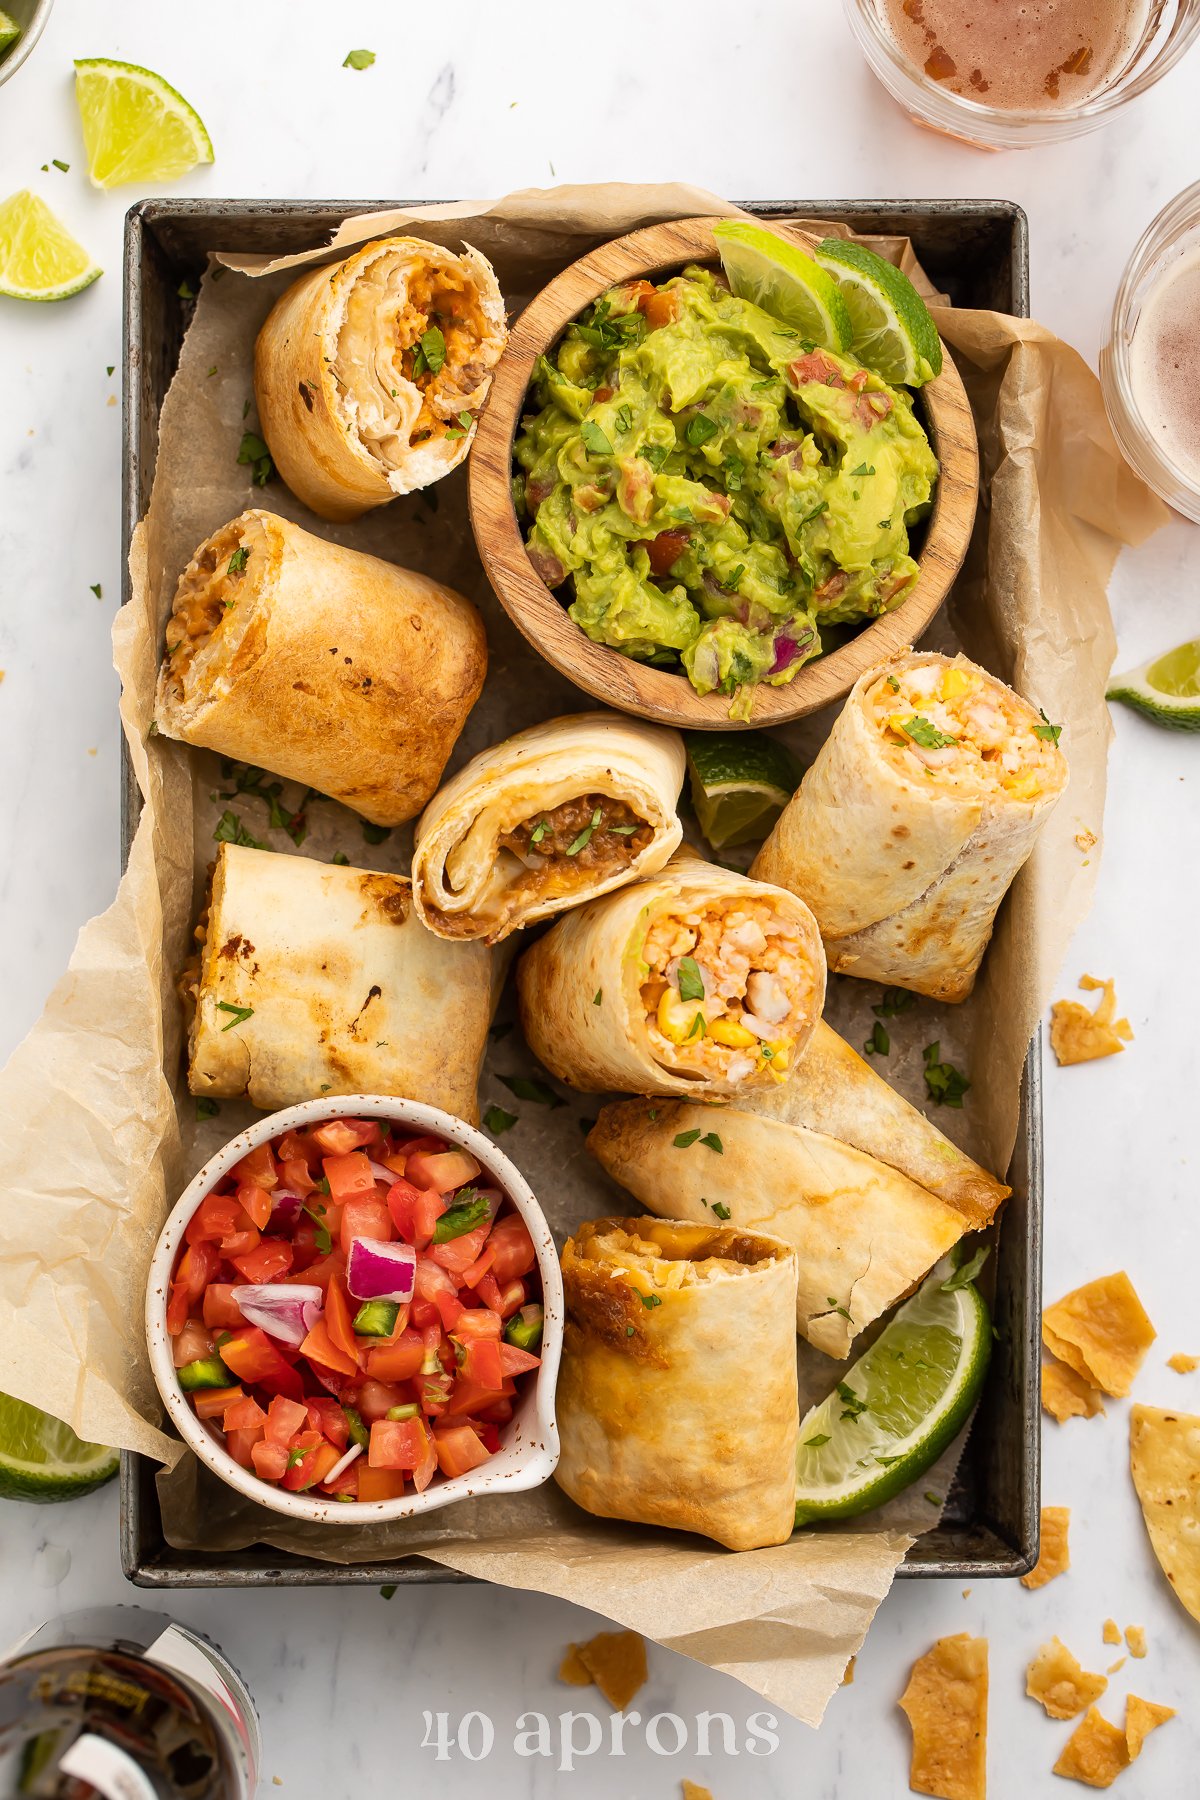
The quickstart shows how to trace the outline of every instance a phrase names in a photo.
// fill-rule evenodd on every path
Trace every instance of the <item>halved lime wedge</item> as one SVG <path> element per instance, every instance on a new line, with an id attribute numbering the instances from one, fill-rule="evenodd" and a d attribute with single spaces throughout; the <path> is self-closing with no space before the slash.
<path id="1" fill-rule="evenodd" d="M 990 1316 L 984 1300 L 972 1282 L 946 1289 L 955 1272 L 948 1258 L 939 1263 L 914 1296 L 901 1306 L 872 1346 L 853 1364 L 832 1394 L 802 1419 L 798 1454 L 796 1524 L 854 1516 L 874 1508 L 912 1483 L 936 1460 L 966 1420 L 981 1390 L 991 1350 Z"/>
<path id="2" fill-rule="evenodd" d="M 46 204 L 30 190 L 21 190 L 0 203 L 0 294 L 23 300 L 56 301 L 78 292 L 103 273 Z"/>
<path id="3" fill-rule="evenodd" d="M 0 10 L 0 59 L 22 34 L 22 26 L 6 12 Z"/>
<path id="4" fill-rule="evenodd" d="M 909 279 L 898 268 L 857 242 L 829 237 L 818 246 L 815 259 L 837 282 L 852 323 L 852 353 L 889 383 L 920 386 L 941 372 L 943 348 L 931 314 Z"/>
<path id="5" fill-rule="evenodd" d="M 849 349 L 853 335 L 850 317 L 835 280 L 797 246 L 758 225 L 742 220 L 721 220 L 712 227 L 721 259 L 734 294 L 758 305 L 815 344 L 839 352 Z"/>
<path id="6" fill-rule="evenodd" d="M 701 829 L 715 851 L 766 837 L 799 784 L 802 772 L 782 742 L 761 733 L 686 733 L 685 738 L 692 800 Z"/>
<path id="7" fill-rule="evenodd" d="M 1200 731 L 1200 639 L 1193 639 L 1125 674 L 1114 677 L 1105 698 L 1123 702 L 1158 724 L 1175 730 Z"/>
<path id="8" fill-rule="evenodd" d="M 127 182 L 161 183 L 178 178 L 199 163 L 213 161 L 213 147 L 204 124 L 190 104 L 158 74 L 139 66 L 103 58 L 76 59 L 76 97 L 82 124 L 90 177 L 95 186 L 106 189 Z"/>
<path id="9" fill-rule="evenodd" d="M 116 1473 L 119 1465 L 119 1451 L 80 1440 L 66 1424 L 27 1403 L 0 1394 L 0 1497 L 46 1503 L 68 1500 L 87 1493 L 109 1481 Z"/>

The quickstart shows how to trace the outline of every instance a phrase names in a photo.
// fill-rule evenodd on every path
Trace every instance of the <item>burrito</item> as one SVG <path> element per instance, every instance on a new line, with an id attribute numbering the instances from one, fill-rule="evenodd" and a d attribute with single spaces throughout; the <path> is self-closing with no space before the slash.
<path id="1" fill-rule="evenodd" d="M 817 926 L 806 906 L 792 894 L 689 855 L 677 857 L 661 872 L 570 912 L 520 958 L 517 977 L 522 1027 L 532 1051 L 554 1075 L 587 1092 L 620 1089 L 642 1094 L 730 1096 L 780 1082 L 812 1032 L 824 1003 L 825 962 Z"/>
<path id="2" fill-rule="evenodd" d="M 474 606 L 459 594 L 422 575 L 313 536 L 273 513 L 251 509 L 227 524 L 201 545 L 177 584 L 155 704 L 155 723 L 161 733 L 305 783 L 382 827 L 415 817 L 429 799 L 483 684 L 487 660 L 485 629 Z"/>
<path id="3" fill-rule="evenodd" d="M 854 686 L 827 739 L 751 868 L 754 875 L 786 886 L 806 900 L 818 919 L 832 971 L 903 986 L 936 999 L 958 1002 L 970 994 L 1000 903 L 1067 782 L 1067 761 L 1058 743 L 1059 731 L 1013 691 L 965 658 L 907 651 L 863 675 Z"/>
<path id="4" fill-rule="evenodd" d="M 324 519 L 345 520 L 439 480 L 465 459 L 507 335 L 503 300 L 491 264 L 469 246 L 460 255 L 423 239 L 400 237 L 370 242 L 338 265 L 316 267 L 303 275 L 276 301 L 256 340 L 254 384 L 261 430 L 279 472 L 295 496 Z"/>
<path id="5" fill-rule="evenodd" d="M 412 867 L 415 904 L 424 923 L 440 936 L 498 942 L 520 928 L 660 870 L 682 840 L 676 809 L 686 756 L 679 734 L 606 711 L 554 719 L 522 732 L 475 757 L 439 792 L 419 822 Z"/>
<path id="6" fill-rule="evenodd" d="M 707 1224 L 723 1221 L 734 1231 L 769 1234 L 794 1248 L 798 1270 L 796 1328 L 810 1343 L 832 1357 L 846 1357 L 858 1333 L 901 1298 L 971 1226 L 961 1213 L 887 1164 L 822 1133 L 729 1106 L 718 1109 L 703 1104 L 636 1100 L 604 1106 L 586 1144 L 607 1172 L 645 1206 L 664 1217 Z"/>
<path id="7" fill-rule="evenodd" d="M 603 1219 L 581 1226 L 562 1252 L 566 1324 L 556 1403 L 561 1449 L 555 1480 L 575 1503 L 594 1515 L 696 1532 L 737 1551 L 784 1543 L 794 1528 L 798 1411 L 795 1347 L 791 1323 L 796 1279 L 793 1251 L 774 1239 L 738 1231 L 634 1219 Z"/>
<path id="8" fill-rule="evenodd" d="M 200 958 L 182 977 L 183 996 L 193 1009 L 189 1035 L 189 1089 L 199 1097 L 246 1098 L 270 1111 L 325 1094 L 383 1094 L 425 1102 L 474 1123 L 478 1116 L 477 1087 L 491 1013 L 492 955 L 483 945 L 447 943 L 424 930 L 412 907 L 410 882 L 399 876 L 223 844 L 218 851 L 207 915 L 197 930 Z"/>

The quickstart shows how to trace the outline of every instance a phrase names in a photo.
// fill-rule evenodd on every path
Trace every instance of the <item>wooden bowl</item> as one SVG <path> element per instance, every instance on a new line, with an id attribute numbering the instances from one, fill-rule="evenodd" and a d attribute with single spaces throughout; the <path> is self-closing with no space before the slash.
<path id="1" fill-rule="evenodd" d="M 611 241 L 566 268 L 519 314 L 496 372 L 469 459 L 469 507 L 477 547 L 498 600 L 531 644 L 571 681 L 606 704 L 652 720 L 693 729 L 732 729 L 742 722 L 729 719 L 729 697 L 719 692 L 698 696 L 684 674 L 652 667 L 589 639 L 538 576 L 528 558 L 512 498 L 513 446 L 537 356 L 549 352 L 570 322 L 614 284 L 641 277 L 660 278 L 691 262 L 714 262 L 718 255 L 711 218 L 695 218 L 649 227 Z M 975 427 L 961 379 L 947 351 L 941 374 L 919 391 L 927 429 L 941 468 L 919 560 L 919 580 L 899 607 L 862 628 L 851 641 L 805 667 L 785 687 L 757 686 L 751 727 L 799 718 L 845 695 L 861 673 L 917 639 L 943 603 L 965 555 L 975 514 L 978 480 L 978 452 Z M 811 251 L 815 241 L 798 230 L 779 231 L 779 235 Z"/>

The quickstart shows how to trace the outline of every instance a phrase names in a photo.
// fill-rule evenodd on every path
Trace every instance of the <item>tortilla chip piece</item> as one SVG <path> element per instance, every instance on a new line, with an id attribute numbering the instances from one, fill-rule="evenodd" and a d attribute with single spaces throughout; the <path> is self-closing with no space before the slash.
<path id="1" fill-rule="evenodd" d="M 616 1711 L 624 1711 L 648 1678 L 645 1640 L 634 1630 L 608 1633 L 601 1632 L 583 1644 L 573 1646 L 595 1685 Z"/>
<path id="2" fill-rule="evenodd" d="M 1150 1541 L 1157 1559 L 1181 1603 L 1194 1619 L 1200 1622 L 1200 1417 L 1138 1404 L 1131 1409 L 1130 1436 L 1131 1471 Z"/>
<path id="3" fill-rule="evenodd" d="M 1090 1417 L 1106 1412 L 1098 1391 L 1070 1367 L 1054 1358 L 1042 1366 L 1042 1407 L 1060 1423 L 1073 1416 Z"/>
<path id="4" fill-rule="evenodd" d="M 1069 1000 L 1055 1002 L 1051 1009 L 1050 1040 L 1058 1063 L 1064 1066 L 1104 1057 L 1123 1051 L 1125 1042 L 1134 1038 L 1127 1018 L 1115 1019 L 1116 1003 L 1114 982 L 1085 975 L 1080 978 L 1079 988 L 1089 991 L 1102 990 L 1102 996 L 1094 1011 L 1079 1001 Z"/>
<path id="5" fill-rule="evenodd" d="M 1125 1733 L 1130 1760 L 1134 1760 L 1138 1757 L 1146 1737 L 1157 1727 L 1176 1716 L 1175 1709 L 1142 1699 L 1130 1693 L 1126 1703 Z"/>
<path id="6" fill-rule="evenodd" d="M 1053 1768 L 1054 1773 L 1096 1788 L 1107 1788 L 1129 1764 L 1131 1758 L 1125 1734 L 1101 1715 L 1095 1706 L 1091 1706 L 1067 1742 Z"/>
<path id="7" fill-rule="evenodd" d="M 1139 1626 L 1130 1626 L 1125 1629 L 1124 1638 L 1130 1654 L 1136 1659 L 1143 1659 L 1147 1653 L 1147 1647 L 1145 1629 Z"/>
<path id="8" fill-rule="evenodd" d="M 582 1686 L 592 1685 L 592 1676 L 579 1654 L 579 1646 L 573 1643 L 568 1645 L 558 1671 L 558 1679 L 571 1685 Z"/>
<path id="9" fill-rule="evenodd" d="M 1067 1647 L 1056 1635 L 1040 1648 L 1027 1669 L 1027 1694 L 1041 1704 L 1050 1718 L 1067 1719 L 1075 1717 L 1105 1692 L 1108 1683 L 1104 1676 L 1085 1671 Z"/>
<path id="10" fill-rule="evenodd" d="M 1043 1340 L 1047 1348 L 1089 1384 L 1116 1398 L 1126 1396 L 1156 1334 L 1125 1271 L 1120 1271 L 1075 1289 L 1043 1313 Z"/>
<path id="11" fill-rule="evenodd" d="M 1110 1618 L 1105 1620 L 1102 1633 L 1102 1639 L 1105 1644 L 1114 1645 L 1118 1644 L 1122 1641 L 1120 1629 L 1115 1620 Z"/>
<path id="12" fill-rule="evenodd" d="M 1168 1366 L 1174 1371 L 1181 1374 L 1189 1374 L 1195 1372 L 1200 1366 L 1200 1358 L 1183 1353 L 1175 1353 L 1167 1359 Z"/>
<path id="13" fill-rule="evenodd" d="M 898 1704 L 910 1721 L 913 1739 L 910 1773 L 911 1790 L 942 1800 L 985 1800 L 988 1685 L 988 1641 L 964 1633 L 942 1638 L 914 1663 L 907 1687 Z"/>
<path id="14" fill-rule="evenodd" d="M 682 1790 L 682 1800 L 713 1800 L 712 1792 L 707 1788 L 697 1784 L 684 1777 L 681 1784 Z"/>
<path id="15" fill-rule="evenodd" d="M 1107 1666 L 1106 1674 L 1110 1675 L 1114 1674 L 1124 1667 L 1128 1657 L 1122 1656 Z"/>
<path id="16" fill-rule="evenodd" d="M 1070 1565 L 1068 1538 L 1070 1508 L 1044 1506 L 1041 1510 L 1040 1552 L 1038 1561 L 1033 1569 L 1020 1578 L 1021 1584 L 1031 1590 L 1041 1587 L 1068 1569 Z"/>
<path id="17" fill-rule="evenodd" d="M 852 1685 L 855 1677 L 856 1656 L 852 1656 L 847 1663 L 842 1679 L 841 1685 Z"/>

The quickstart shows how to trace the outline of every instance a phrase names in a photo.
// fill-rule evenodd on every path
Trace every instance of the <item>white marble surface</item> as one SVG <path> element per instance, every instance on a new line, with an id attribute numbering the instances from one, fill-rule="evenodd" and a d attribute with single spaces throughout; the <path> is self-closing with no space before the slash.
<path id="1" fill-rule="evenodd" d="M 70 80 L 73 55 L 106 54 L 153 66 L 184 90 L 210 125 L 218 159 L 173 190 L 198 195 L 458 197 L 559 180 L 686 178 L 734 196 L 1010 196 L 1031 216 L 1034 311 L 1094 361 L 1123 259 L 1152 213 L 1195 175 L 1196 54 L 1138 109 L 1102 134 L 1038 153 L 985 156 L 912 128 L 873 83 L 849 41 L 836 0 L 612 1 L 598 11 L 538 0 L 510 9 L 461 0 L 451 10 L 366 0 L 338 9 L 301 0 L 182 7 L 155 0 L 59 0 L 41 46 L 0 97 L 2 190 L 31 184 L 52 203 L 108 270 L 90 291 L 58 308 L 0 302 L 0 846 L 0 1054 L 6 1054 L 37 1015 L 83 920 L 109 902 L 117 876 L 118 732 L 107 635 L 118 595 L 120 414 L 105 365 L 119 363 L 121 220 L 134 189 L 101 196 L 86 185 Z M 737 1724 L 739 1755 L 655 1755 L 637 1731 L 622 1761 L 597 1752 L 568 1773 L 555 1758 L 514 1754 L 514 1722 L 525 1709 L 589 1711 L 589 1699 L 551 1679 L 560 1646 L 594 1624 L 558 1603 L 494 1590 L 430 1589 L 384 1601 L 374 1589 L 176 1597 L 177 1615 L 213 1633 L 244 1671 L 263 1711 L 266 1774 L 297 1800 L 348 1800 L 383 1775 L 390 1793 L 436 1782 L 445 1795 L 473 1793 L 482 1772 L 503 1795 L 670 1796 L 687 1773 L 725 1800 L 889 1800 L 907 1793 L 907 1733 L 894 1705 L 912 1659 L 944 1631 L 986 1632 L 992 1641 L 992 1800 L 1065 1792 L 1048 1772 L 1070 1727 L 1051 1724 L 1023 1694 L 1023 1666 L 1053 1630 L 1092 1668 L 1117 1656 L 1099 1640 L 1105 1616 L 1147 1627 L 1149 1656 L 1113 1677 L 1107 1709 L 1118 1717 L 1126 1687 L 1183 1709 L 1120 1782 L 1125 1800 L 1198 1791 L 1200 1635 L 1158 1579 L 1126 1471 L 1126 1404 L 1111 1403 L 1107 1420 L 1047 1428 L 1044 1499 L 1073 1507 L 1072 1573 L 1037 1595 L 1012 1584 L 899 1583 L 875 1620 L 852 1688 L 836 1695 L 820 1734 L 781 1720 L 773 1755 L 747 1754 L 745 1721 L 762 1707 L 741 1687 L 676 1656 L 654 1652 L 641 1714 L 674 1709 L 690 1726 L 701 1709 L 727 1710 Z M 1200 1381 L 1164 1367 L 1171 1351 L 1200 1351 L 1195 1279 L 1200 1240 L 1190 1138 L 1196 1111 L 1200 741 L 1160 733 L 1123 711 L 1116 720 L 1105 855 L 1097 904 L 1070 955 L 1063 990 L 1084 969 L 1114 975 L 1137 1040 L 1120 1060 L 1046 1076 L 1046 1283 L 1051 1296 L 1099 1272 L 1126 1265 L 1161 1333 L 1136 1388 L 1141 1399 L 1200 1410 Z M 119 1574 L 113 1490 L 69 1508 L 4 1507 L 0 1525 L 0 1639 L 51 1612 L 132 1595 Z M 1112 598 L 1124 666 L 1196 632 L 1200 532 L 1179 522 L 1120 564 Z M 421 1742 L 424 1710 L 490 1714 L 497 1742 L 482 1771 L 458 1754 L 442 1765 Z M 358 74 L 339 65 L 356 45 L 377 51 L 375 68 Z"/>

